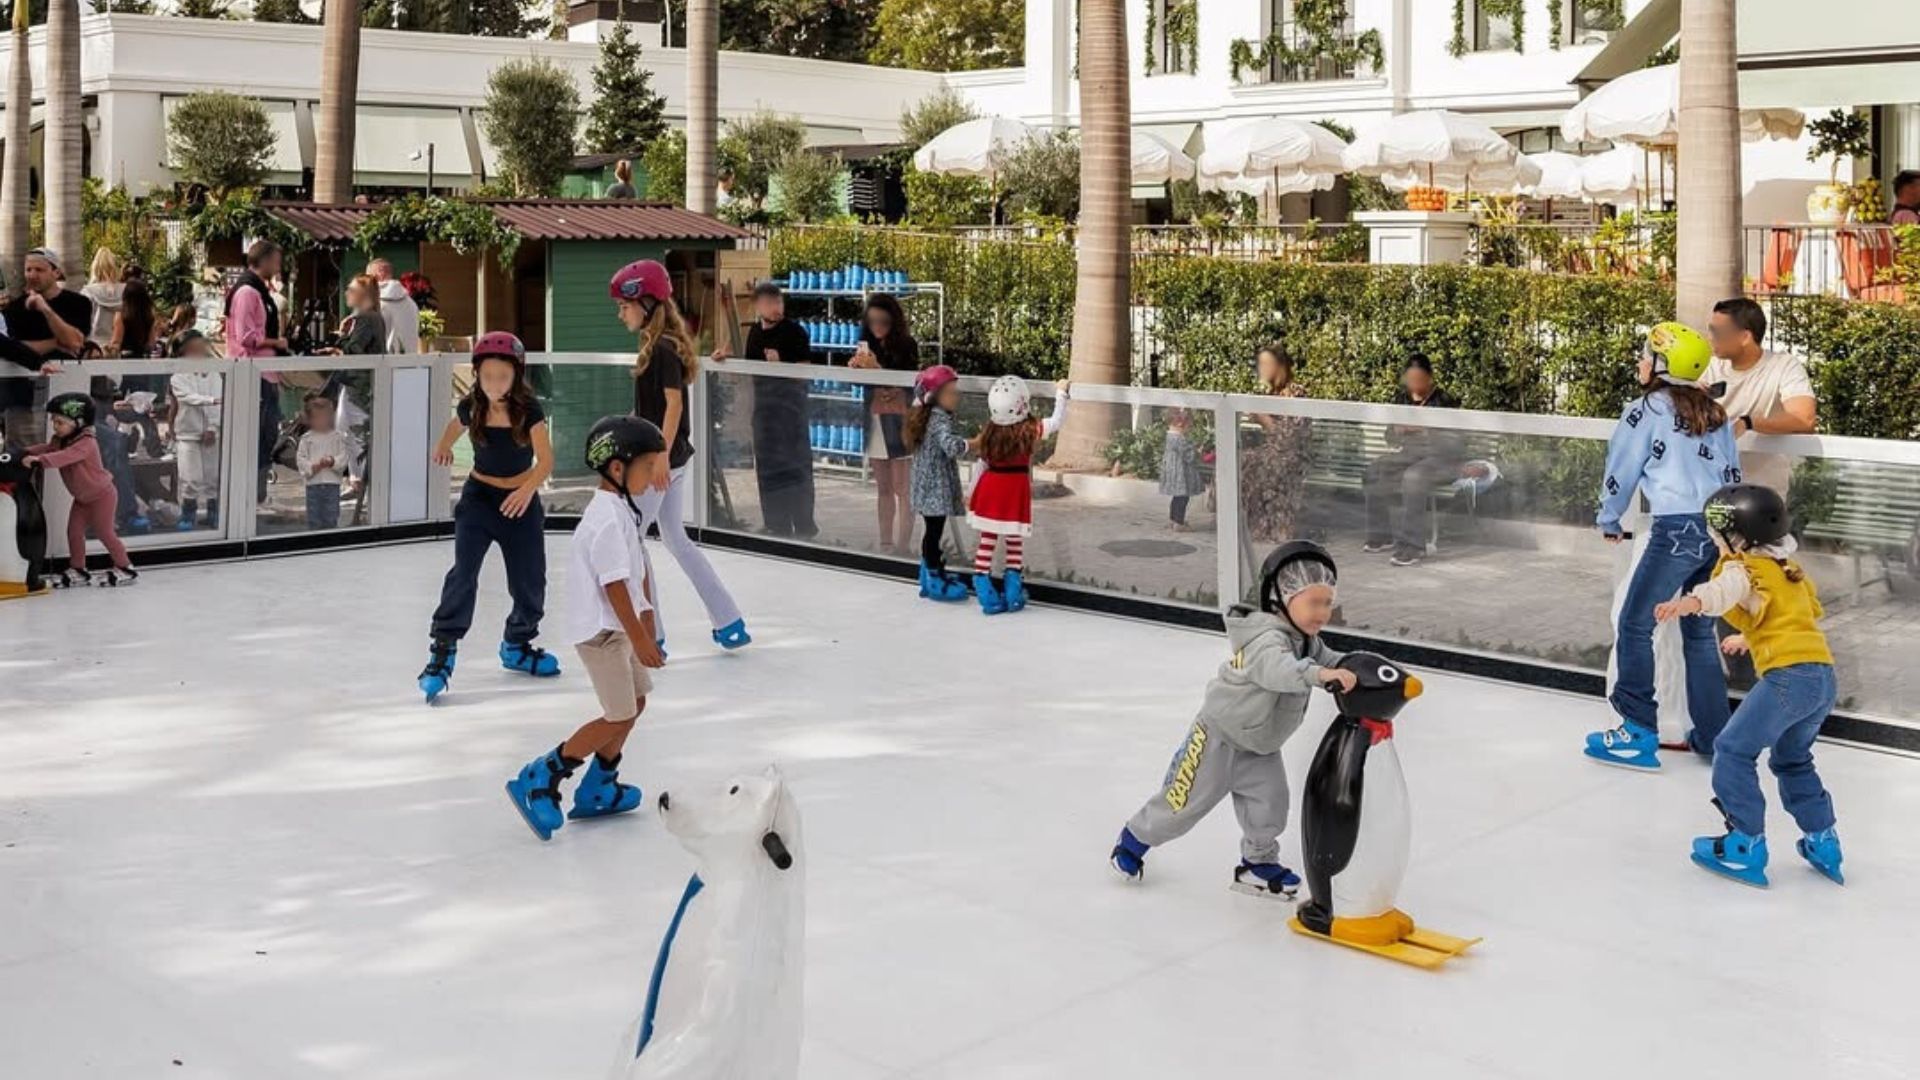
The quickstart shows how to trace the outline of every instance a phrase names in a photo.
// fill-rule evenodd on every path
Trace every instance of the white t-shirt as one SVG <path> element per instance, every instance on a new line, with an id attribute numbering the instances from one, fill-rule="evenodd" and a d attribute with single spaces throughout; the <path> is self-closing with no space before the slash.
<path id="1" fill-rule="evenodd" d="M 1726 411 L 1731 422 L 1746 416 L 1764 420 L 1784 411 L 1784 402 L 1795 398 L 1816 397 L 1803 360 L 1789 354 L 1765 352 L 1754 366 L 1743 372 L 1734 370 L 1731 361 L 1716 356 L 1709 364 L 1700 384 L 1709 387 L 1725 382 L 1725 393 L 1717 399 Z M 1770 487 L 1784 495 L 1788 489 L 1793 461 L 1784 455 L 1752 451 L 1755 434 L 1743 432 L 1738 441 L 1741 451 L 1741 465 L 1746 481 Z"/>
<path id="2" fill-rule="evenodd" d="M 583 513 L 572 537 L 568 580 L 570 640 L 576 644 L 589 641 L 604 630 L 626 632 L 604 590 L 604 586 L 624 579 L 636 614 L 651 610 L 643 587 L 649 565 L 635 519 L 625 500 L 617 493 L 597 490 Z"/>

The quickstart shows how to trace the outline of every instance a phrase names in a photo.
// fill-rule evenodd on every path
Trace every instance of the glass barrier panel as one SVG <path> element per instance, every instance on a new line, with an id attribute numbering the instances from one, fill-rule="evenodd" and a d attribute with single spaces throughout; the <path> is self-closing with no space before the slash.
<path id="1" fill-rule="evenodd" d="M 1617 552 L 1593 528 L 1607 445 L 1599 440 L 1243 413 L 1238 424 L 1242 565 L 1250 601 L 1258 587 L 1258 567 L 1266 552 L 1285 539 L 1306 538 L 1324 543 L 1342 569 L 1336 627 L 1373 637 L 1605 671 L 1612 641 L 1610 615 Z"/>
<path id="2" fill-rule="evenodd" d="M 529 364 L 527 377 L 546 417 L 555 460 L 553 473 L 542 493 L 542 501 L 548 514 L 578 514 L 584 510 L 598 484 L 599 478 L 587 468 L 584 459 L 586 437 L 593 425 L 606 416 L 630 414 L 633 402 L 632 370 L 625 366 L 546 364 Z M 455 494 L 471 465 L 473 446 L 465 435 L 455 442 Z M 462 382 L 461 368 L 456 367 L 456 387 L 471 386 L 470 381 Z"/>
<path id="3" fill-rule="evenodd" d="M 48 379 L 43 376 L 18 376 L 0 373 L 0 442 L 20 447 L 42 443 L 46 438 L 45 404 L 50 394 Z M 12 367 L 10 362 L 0 360 L 0 365 Z"/>
<path id="4" fill-rule="evenodd" d="M 380 403 L 375 401 L 373 372 L 369 367 L 329 370 L 281 370 L 262 380 L 260 449 L 264 454 L 256 476 L 255 535 L 270 536 L 371 526 L 371 485 L 372 417 Z"/>

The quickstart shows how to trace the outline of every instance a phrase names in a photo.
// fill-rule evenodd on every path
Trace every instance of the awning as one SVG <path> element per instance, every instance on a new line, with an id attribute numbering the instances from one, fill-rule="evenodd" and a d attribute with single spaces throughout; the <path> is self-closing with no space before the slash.
<path id="1" fill-rule="evenodd" d="M 302 203 L 268 201 L 262 204 L 262 208 L 272 216 L 323 244 L 351 242 L 358 227 L 370 214 L 375 207 L 363 204 L 332 206 Z"/>
<path id="2" fill-rule="evenodd" d="M 372 177 L 425 177 L 428 172 L 427 147 L 433 146 L 433 170 L 437 179 L 471 177 L 477 172 L 469 152 L 463 117 L 457 109 L 443 108 L 380 106 L 360 106 L 357 110 L 354 168 L 362 182 L 379 182 Z"/>
<path id="3" fill-rule="evenodd" d="M 1665 48 L 1678 37 L 1680 30 L 1681 0 L 1651 0 L 1642 10 L 1609 40 L 1573 81 L 1584 86 L 1599 85 L 1646 66 L 1648 59 Z"/>
<path id="4" fill-rule="evenodd" d="M 277 176 L 299 178 L 308 164 L 303 158 L 296 117 L 297 104 L 292 101 L 259 100 L 266 113 L 275 138 L 275 144 L 268 163 L 269 173 Z M 169 131 L 174 112 L 188 99 L 183 96 L 162 97 L 163 126 Z M 173 158 L 170 140 L 163 140 L 163 163 L 169 168 L 176 168 L 177 164 Z"/>
<path id="5" fill-rule="evenodd" d="M 669 205 L 629 201 L 546 199 L 490 200 L 485 203 L 503 223 L 530 240 L 717 241 L 745 239 L 749 234 L 744 230 L 715 218 Z"/>

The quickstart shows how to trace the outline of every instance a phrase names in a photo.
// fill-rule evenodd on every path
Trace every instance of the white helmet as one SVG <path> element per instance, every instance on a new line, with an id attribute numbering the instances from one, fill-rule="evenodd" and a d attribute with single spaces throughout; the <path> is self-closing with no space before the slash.
<path id="1" fill-rule="evenodd" d="M 1029 418 L 1031 413 L 1031 397 L 1026 382 L 1017 376 L 1007 375 L 997 380 L 988 391 L 988 404 L 992 423 L 1003 426 L 1017 424 Z"/>

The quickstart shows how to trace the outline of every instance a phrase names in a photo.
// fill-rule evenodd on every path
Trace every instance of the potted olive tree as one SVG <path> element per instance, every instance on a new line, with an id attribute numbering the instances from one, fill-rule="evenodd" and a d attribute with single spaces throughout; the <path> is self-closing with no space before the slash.
<path id="1" fill-rule="evenodd" d="M 1831 158 L 1829 183 L 1816 186 L 1807 201 L 1808 220 L 1814 224 L 1835 225 L 1845 221 L 1849 200 L 1849 188 L 1838 181 L 1838 172 L 1842 161 L 1869 156 L 1872 152 L 1869 119 L 1863 114 L 1836 108 L 1824 117 L 1808 124 L 1814 139 L 1807 158 L 1813 162 Z"/>

